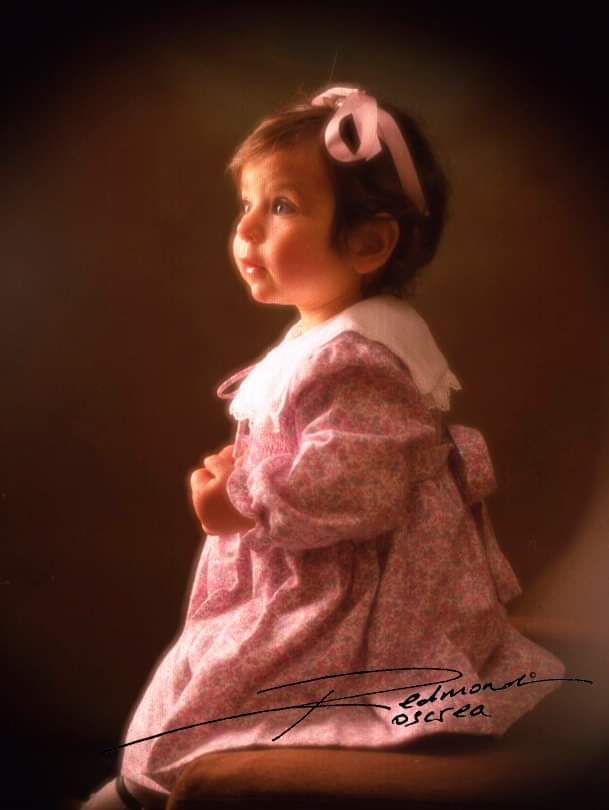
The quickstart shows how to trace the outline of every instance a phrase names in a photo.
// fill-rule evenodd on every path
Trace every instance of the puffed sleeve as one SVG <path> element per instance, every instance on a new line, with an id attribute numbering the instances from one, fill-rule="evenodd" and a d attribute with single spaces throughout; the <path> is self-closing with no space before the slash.
<path id="1" fill-rule="evenodd" d="M 414 482 L 428 475 L 430 459 L 439 467 L 441 461 L 434 423 L 406 367 L 383 345 L 358 335 L 349 339 L 338 337 L 316 350 L 305 371 L 292 380 L 289 396 L 298 442 L 295 452 L 270 456 L 251 468 L 236 468 L 227 481 L 227 495 L 238 510 L 256 521 L 256 525 L 242 536 L 256 547 L 278 544 L 293 550 L 321 547 L 347 540 L 363 541 L 393 530 L 404 520 L 408 499 Z"/>

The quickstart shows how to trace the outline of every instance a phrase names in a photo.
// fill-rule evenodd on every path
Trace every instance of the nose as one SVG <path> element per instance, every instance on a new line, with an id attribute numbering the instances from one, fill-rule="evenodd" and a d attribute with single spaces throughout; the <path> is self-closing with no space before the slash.
<path id="1" fill-rule="evenodd" d="M 263 238 L 263 228 L 260 219 L 253 209 L 247 213 L 243 214 L 237 226 L 237 234 L 243 241 L 252 242 L 260 242 Z"/>

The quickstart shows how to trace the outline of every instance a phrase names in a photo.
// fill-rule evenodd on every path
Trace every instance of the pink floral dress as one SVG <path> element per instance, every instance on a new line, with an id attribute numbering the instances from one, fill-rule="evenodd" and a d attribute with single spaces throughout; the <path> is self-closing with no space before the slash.
<path id="1" fill-rule="evenodd" d="M 183 629 L 154 672 L 126 731 L 122 771 L 132 780 L 155 790 L 170 791 L 181 768 L 202 753 L 227 749 L 282 746 L 398 747 L 424 735 L 442 732 L 500 735 L 558 685 L 565 668 L 553 655 L 518 633 L 507 620 L 505 605 L 520 592 L 516 577 L 498 545 L 483 501 L 496 487 L 484 437 L 474 428 L 444 423 L 451 389 L 460 388 L 419 314 L 407 303 L 386 295 L 361 302 L 300 336 L 296 324 L 262 361 L 229 377 L 217 391 L 224 399 L 241 382 L 230 408 L 237 421 L 235 454 L 244 458 L 228 479 L 227 492 L 236 509 L 255 520 L 255 528 L 239 533 L 206 537 L 196 569 Z"/>

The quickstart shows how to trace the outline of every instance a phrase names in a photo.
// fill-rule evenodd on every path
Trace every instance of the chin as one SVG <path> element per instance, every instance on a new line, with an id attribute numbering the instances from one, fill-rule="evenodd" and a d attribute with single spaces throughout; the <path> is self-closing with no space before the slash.
<path id="1" fill-rule="evenodd" d="M 286 304 L 281 295 L 264 285 L 252 284 L 254 285 L 250 285 L 250 293 L 252 298 L 257 302 L 271 304 Z"/>
<path id="2" fill-rule="evenodd" d="M 273 296 L 269 293 L 263 291 L 250 288 L 250 295 L 253 300 L 259 303 L 266 303 L 268 304 L 275 303 Z"/>

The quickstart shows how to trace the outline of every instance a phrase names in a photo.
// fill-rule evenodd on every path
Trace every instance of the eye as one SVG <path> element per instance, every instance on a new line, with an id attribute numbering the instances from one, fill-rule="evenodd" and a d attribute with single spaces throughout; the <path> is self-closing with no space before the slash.
<path id="1" fill-rule="evenodd" d="M 276 198 L 272 204 L 272 209 L 273 213 L 281 214 L 292 213 L 295 211 L 294 206 L 285 198 Z"/>
<path id="2" fill-rule="evenodd" d="M 239 210 L 241 215 L 248 213 L 250 204 L 248 200 L 244 199 L 242 199 L 239 204 Z"/>

